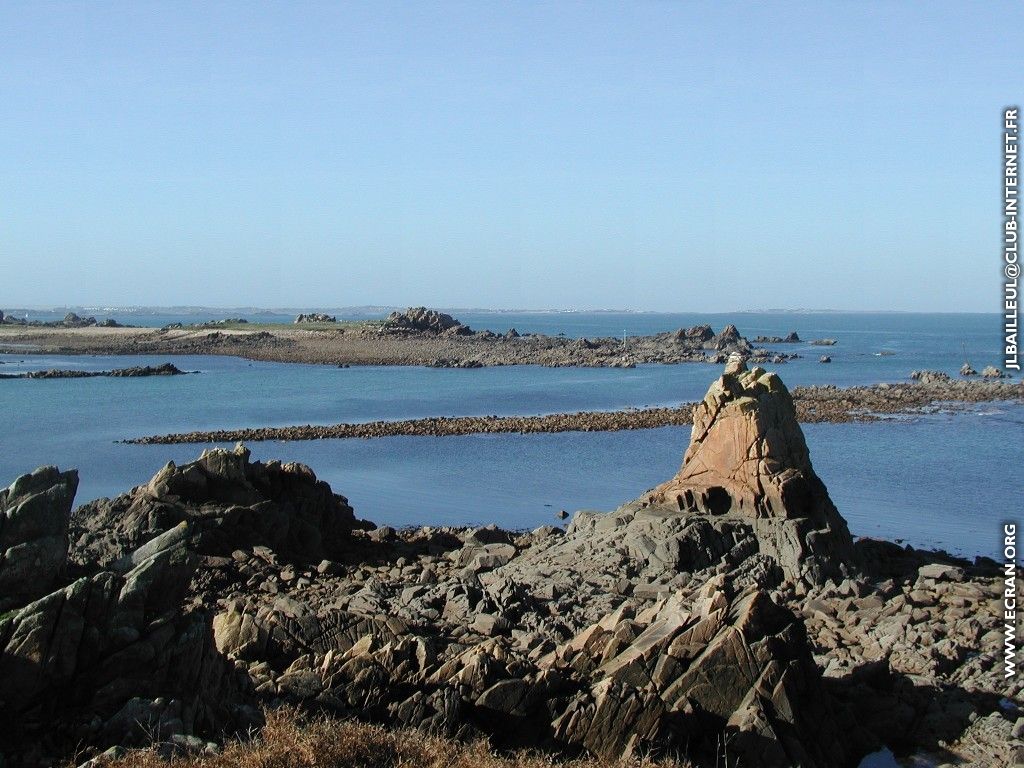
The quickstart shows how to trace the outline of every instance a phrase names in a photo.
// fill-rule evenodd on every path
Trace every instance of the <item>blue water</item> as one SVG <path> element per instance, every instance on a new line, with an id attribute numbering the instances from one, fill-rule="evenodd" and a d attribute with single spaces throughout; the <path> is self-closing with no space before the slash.
<path id="1" fill-rule="evenodd" d="M 527 414 L 668 404 L 699 399 L 720 369 L 712 365 L 642 366 L 633 370 L 512 367 L 469 370 L 365 367 L 348 368 L 251 362 L 232 357 L 174 357 L 179 368 L 201 371 L 199 375 L 172 378 L 0 381 L 0 484 L 45 462 L 81 470 L 79 501 L 119 493 L 145 480 L 168 460 L 188 461 L 204 446 L 127 446 L 114 441 L 140 435 L 202 429 L 478 414 Z M 635 432 L 481 436 L 252 444 L 256 457 L 304 461 L 351 500 L 360 516 L 391 525 L 495 523 L 520 529 L 553 522 L 558 509 L 612 509 L 672 475 L 678 467 L 689 435 L 685 427 Z M 1024 406 L 985 404 L 963 415 L 934 414 L 903 424 L 808 425 L 805 430 L 815 466 L 855 534 L 884 537 L 967 554 L 997 554 L 1000 523 L 1017 510 L 1024 487 L 1020 478 Z M 788 384 L 902 382 L 915 367 L 955 371 L 962 361 L 961 340 L 976 367 L 998 360 L 998 322 L 981 315 L 741 315 L 731 316 L 560 314 L 514 316 L 519 331 L 564 329 L 571 335 L 614 335 L 613 326 L 631 318 L 638 334 L 709 321 L 717 328 L 732 320 L 748 336 L 798 331 L 803 338 L 837 337 L 831 366 L 817 363 L 821 348 L 786 345 L 807 357 L 776 367 Z M 2 355 L 0 373 L 52 367 L 98 369 L 167 361 L 168 357 L 82 357 Z M 882 348 L 897 352 L 895 356 L 875 356 Z"/>

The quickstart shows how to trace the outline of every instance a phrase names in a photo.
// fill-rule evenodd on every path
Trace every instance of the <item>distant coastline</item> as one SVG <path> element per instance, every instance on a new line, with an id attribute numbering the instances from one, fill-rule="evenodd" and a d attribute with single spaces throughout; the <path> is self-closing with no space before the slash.
<path id="1" fill-rule="evenodd" d="M 157 315 L 255 315 L 288 317 L 311 312 L 324 312 L 348 316 L 382 317 L 405 308 L 398 305 L 354 305 L 348 306 L 308 305 L 287 307 L 176 305 L 125 305 L 70 304 L 52 305 L 13 306 L 5 311 L 14 316 L 33 315 L 57 316 L 68 313 L 109 314 L 146 316 Z M 1000 312 L 964 310 L 845 309 L 829 308 L 751 308 L 724 310 L 661 310 L 626 308 L 577 309 L 573 308 L 519 308 L 443 307 L 439 310 L 451 314 L 523 315 L 565 314 L 570 315 L 664 315 L 687 314 L 717 316 L 763 314 L 789 314 L 793 315 L 826 314 L 929 315 L 985 315 L 1000 316 Z"/>

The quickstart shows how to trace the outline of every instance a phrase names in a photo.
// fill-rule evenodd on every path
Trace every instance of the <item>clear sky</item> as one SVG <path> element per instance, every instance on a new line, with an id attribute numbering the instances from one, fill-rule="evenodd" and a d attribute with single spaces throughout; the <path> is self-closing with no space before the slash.
<path id="1" fill-rule="evenodd" d="M 69 304 L 320 306 L 378 304 L 513 308 L 615 308 L 708 312 L 757 307 L 999 311 L 1002 106 L 1022 99 L 1021 2 L 593 3 L 182 3 L 28 2 L 0 5 L 0 307 Z"/>

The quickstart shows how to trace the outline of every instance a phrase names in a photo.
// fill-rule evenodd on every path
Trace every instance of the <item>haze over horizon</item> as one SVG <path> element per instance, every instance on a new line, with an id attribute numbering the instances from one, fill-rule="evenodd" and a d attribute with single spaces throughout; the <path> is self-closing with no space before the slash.
<path id="1" fill-rule="evenodd" d="M 445 3 L 427 7 L 388 3 L 274 5 L 108 4 L 10 4 L 0 10 L 6 43 L 0 51 L 1 263 L 0 307 L 85 306 L 335 307 L 368 305 L 729 312 L 741 307 L 837 307 L 849 310 L 1000 311 L 1001 109 L 1021 96 L 1010 87 L 1021 4 L 789 4 L 768 8 L 741 3 L 669 5 Z"/>

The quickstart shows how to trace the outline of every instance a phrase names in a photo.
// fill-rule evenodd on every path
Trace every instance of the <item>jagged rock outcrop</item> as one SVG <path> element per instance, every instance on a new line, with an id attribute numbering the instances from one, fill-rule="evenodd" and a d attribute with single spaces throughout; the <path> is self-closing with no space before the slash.
<path id="1" fill-rule="evenodd" d="M 326 482 L 318 481 L 311 468 L 298 463 L 250 462 L 250 451 L 240 446 L 232 451 L 215 449 L 204 452 L 198 460 L 178 467 L 171 461 L 146 484 L 116 498 L 94 501 L 76 510 L 72 523 L 72 560 L 82 566 L 92 564 L 109 565 L 157 535 L 187 520 L 196 550 L 202 554 L 228 554 L 239 546 L 261 544 L 300 562 L 315 562 L 343 551 L 350 531 L 358 524 L 346 499 L 334 493 Z"/>
<path id="2" fill-rule="evenodd" d="M 72 746 L 144 745 L 156 740 L 198 744 L 260 723 L 250 679 L 218 650 L 210 602 L 203 597 L 219 583 L 217 573 L 238 545 L 268 550 L 268 544 L 297 564 L 342 555 L 356 522 L 347 503 L 303 465 L 249 462 L 249 452 L 240 446 L 233 451 L 212 450 L 180 468 L 170 463 L 149 482 L 120 497 L 87 504 L 74 513 L 72 557 L 67 564 L 69 515 L 78 475 L 45 468 L 20 478 L 0 495 L 4 541 L 11 546 L 0 568 L 6 611 L 0 619 L 0 719 L 11 726 L 0 730 L 0 754 L 19 756 L 60 754 Z"/>
<path id="3" fill-rule="evenodd" d="M 749 352 L 751 348 L 749 344 L 740 334 L 736 326 L 730 323 L 704 345 L 707 348 L 721 351 L 742 352 Z"/>
<path id="4" fill-rule="evenodd" d="M 677 342 L 690 345 L 702 346 L 714 338 L 715 336 L 714 332 L 710 325 L 704 324 L 687 328 L 681 328 L 671 334 L 673 339 Z"/>
<path id="5" fill-rule="evenodd" d="M 828 496 L 827 489 L 815 473 L 790 394 L 777 375 L 756 367 L 749 371 L 741 360 L 733 358 L 694 411 L 692 436 L 679 473 L 646 497 L 652 505 L 675 505 L 679 512 L 750 522 L 756 533 L 760 551 L 773 557 L 792 581 L 804 578 L 819 584 L 825 576 L 843 577 L 856 558 L 848 528 Z"/>
<path id="6" fill-rule="evenodd" d="M 721 576 L 706 583 L 688 602 L 673 595 L 636 614 L 620 609 L 594 624 L 539 662 L 543 668 L 565 669 L 568 674 L 589 673 L 589 687 L 577 694 L 553 724 L 557 739 L 584 746 L 593 753 L 612 758 L 631 753 L 646 743 L 688 745 L 689 755 L 718 760 L 720 743 L 708 740 L 709 733 L 721 733 L 730 753 L 744 765 L 771 766 L 835 766 L 850 763 L 849 735 L 840 733 L 840 720 L 815 668 L 802 624 L 790 611 L 777 605 L 764 591 L 755 589 L 732 596 L 725 578 Z"/>
<path id="7" fill-rule="evenodd" d="M 382 328 L 387 331 L 413 331 L 449 335 L 468 335 L 473 333 L 472 329 L 455 319 L 451 315 L 422 307 L 411 308 L 402 312 L 394 311 L 384 321 Z"/>
<path id="8" fill-rule="evenodd" d="M 686 328 L 681 328 L 671 333 L 661 334 L 654 338 L 663 338 L 672 342 L 682 348 L 701 353 L 701 358 L 714 363 L 720 354 L 724 358 L 730 354 L 736 354 L 747 356 L 753 354 L 754 350 L 749 341 L 741 335 L 735 325 L 729 324 L 716 334 L 710 325 L 705 324 Z"/>
<path id="9" fill-rule="evenodd" d="M 57 582 L 63 571 L 68 550 L 68 530 L 71 508 L 78 484 L 78 474 L 73 470 L 61 473 L 56 467 L 49 466 L 20 477 L 0 492 L 0 612 L 28 602 L 49 592 Z"/>
<path id="10" fill-rule="evenodd" d="M 119 571 L 103 571 L 82 578 L 0 619 L 0 719 L 6 724 L 0 735 L 0 750 L 28 756 L 42 749 L 61 750 L 84 742 L 100 749 L 110 745 L 144 745 L 176 735 L 215 737 L 226 731 L 242 730 L 259 723 L 260 714 L 241 697 L 249 683 L 216 651 L 209 615 L 181 605 L 199 558 L 188 549 L 188 525 L 184 522 L 134 552 Z"/>

